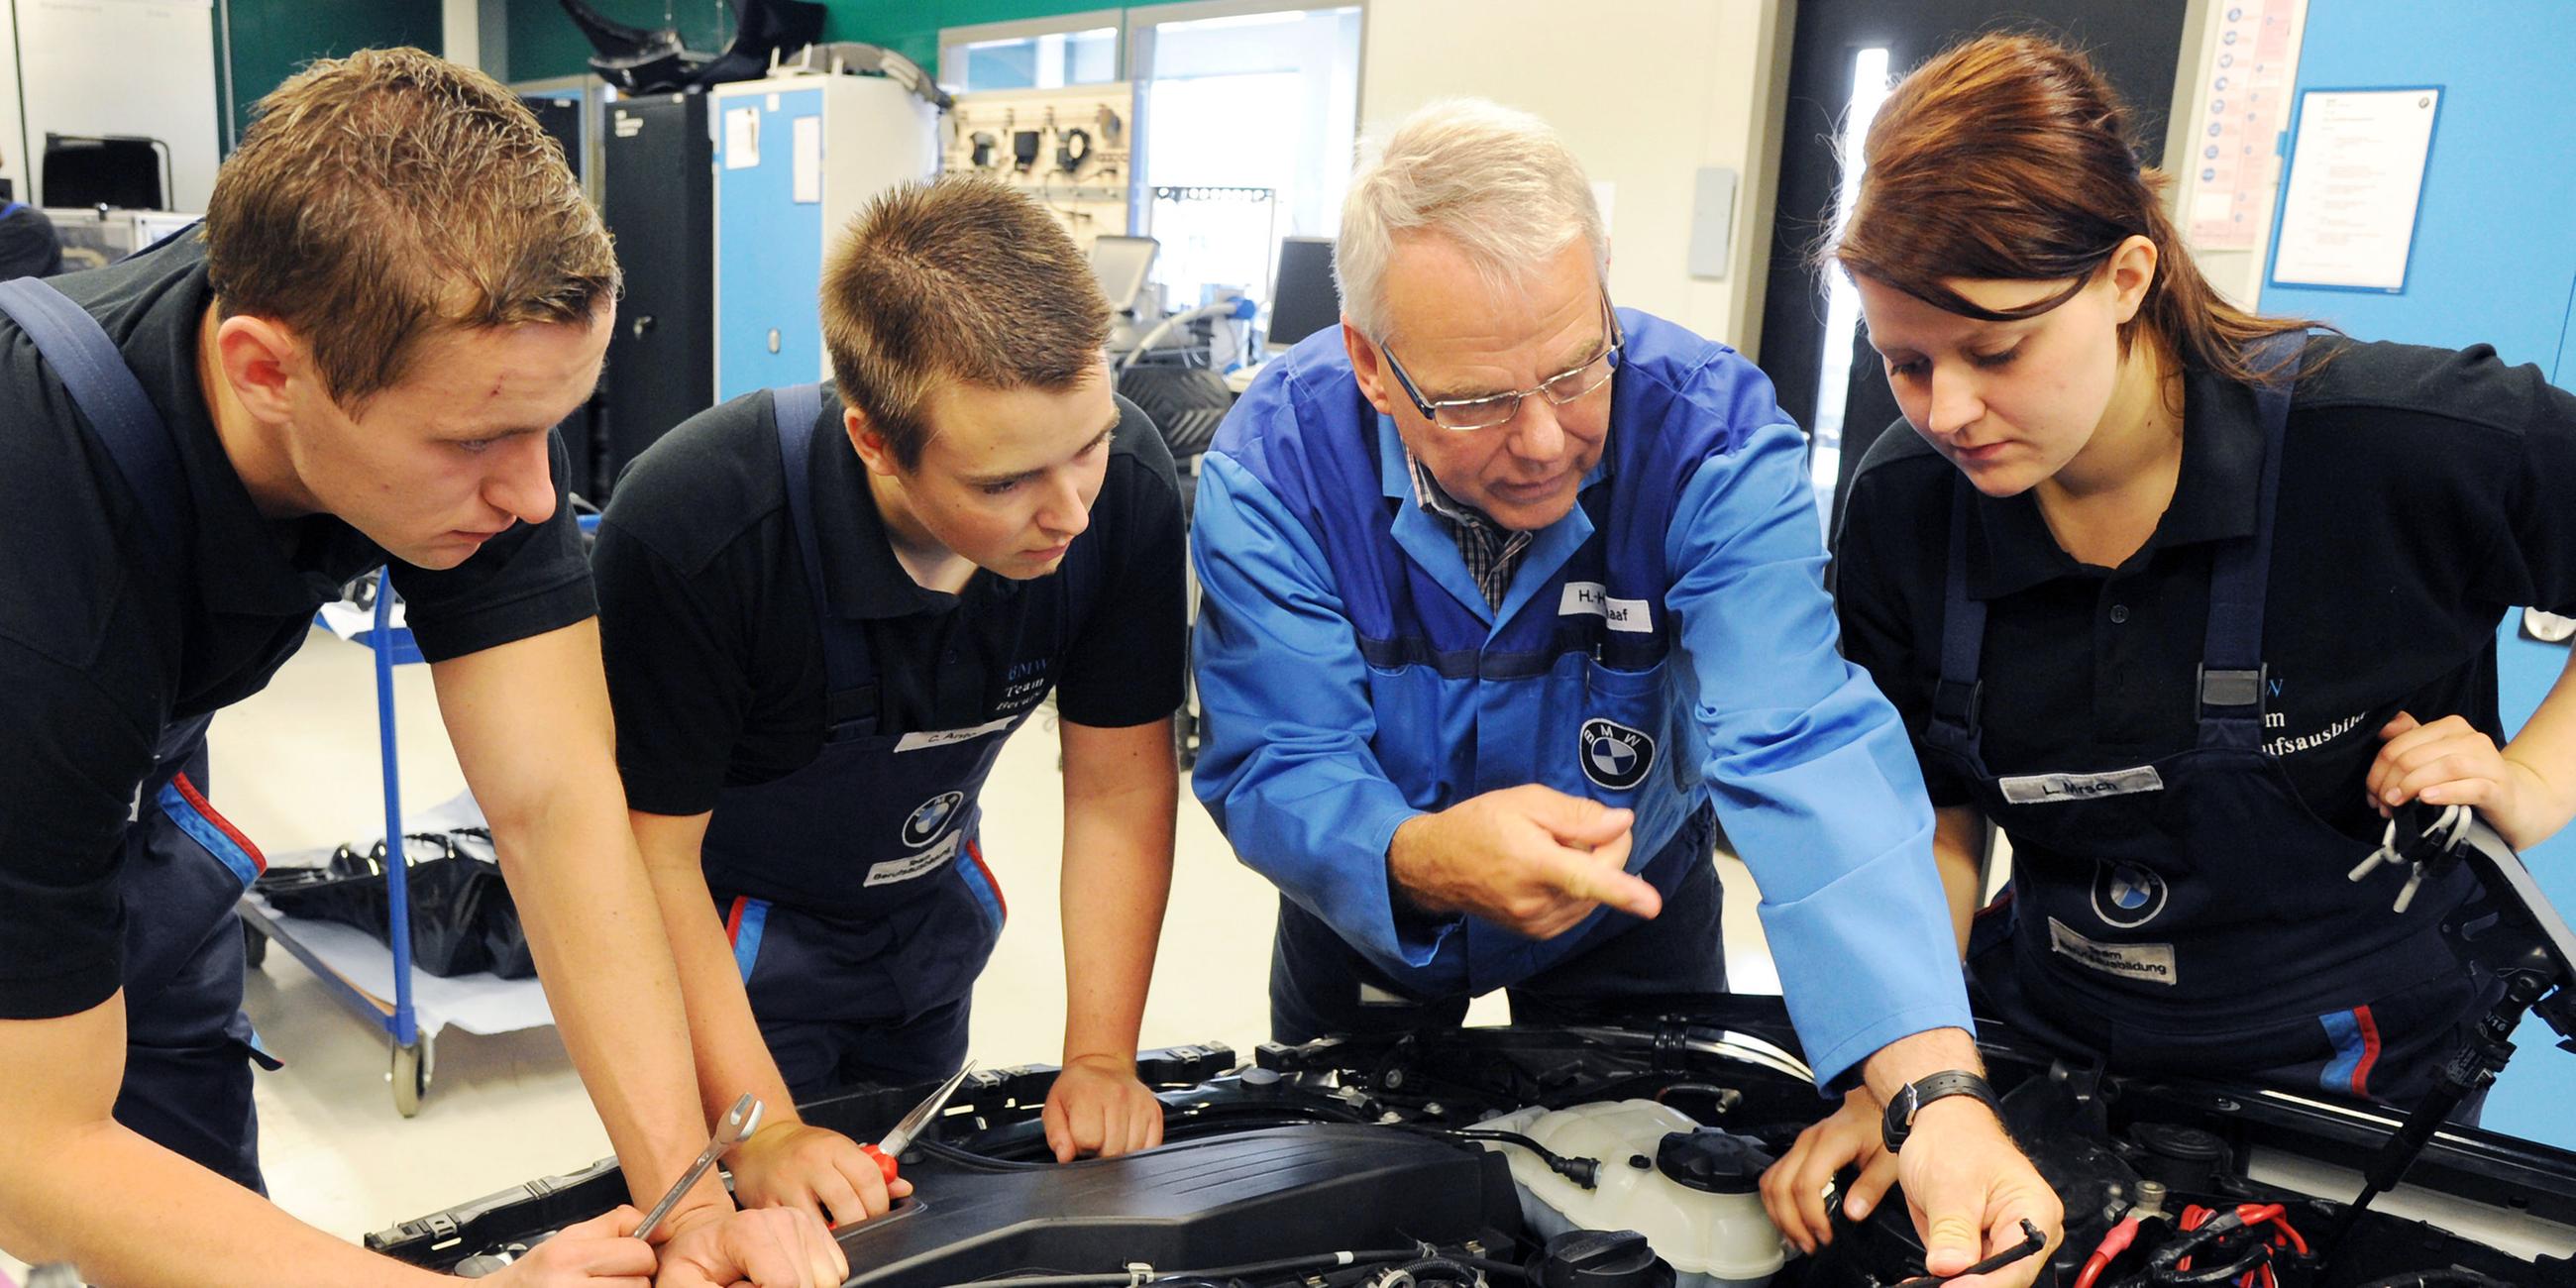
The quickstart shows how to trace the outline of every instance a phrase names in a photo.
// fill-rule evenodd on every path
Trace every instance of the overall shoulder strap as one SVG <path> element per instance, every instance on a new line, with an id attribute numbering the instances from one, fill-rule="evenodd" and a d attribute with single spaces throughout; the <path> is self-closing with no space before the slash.
<path id="1" fill-rule="evenodd" d="M 134 493 L 145 521 L 162 548 L 176 557 L 189 531 L 192 505 L 175 442 L 162 418 L 106 333 L 89 313 L 43 279 L 23 278 L 0 283 L 0 308 L 28 335 L 46 364 L 55 372 Z"/>
<path id="2" fill-rule="evenodd" d="M 1982 686 L 1980 666 L 1988 605 L 1967 593 L 1967 548 L 1969 524 L 1974 521 L 1972 503 L 1973 488 L 1962 474 L 1954 479 L 1946 562 L 1940 676 L 1934 691 L 1932 719 L 1962 733 L 1973 743 L 1980 731 Z"/>
<path id="3" fill-rule="evenodd" d="M 2296 370 L 2308 334 L 2302 330 L 2277 333 L 2249 346 L 2253 367 L 2267 376 L 2253 387 L 2265 443 L 2258 486 L 2256 524 L 2251 538 L 2228 543 L 2215 557 L 2198 697 L 2202 744 L 2251 745 L 2260 739 L 2265 691 L 2262 644 L 2282 456 Z"/>
<path id="4" fill-rule="evenodd" d="M 839 694 L 874 683 L 873 665 L 863 627 L 842 621 L 832 608 L 823 571 L 812 486 L 813 458 L 821 407 L 821 385 L 807 384 L 772 391 L 772 420 L 781 450 L 786 499 L 824 647 L 827 694 Z"/>

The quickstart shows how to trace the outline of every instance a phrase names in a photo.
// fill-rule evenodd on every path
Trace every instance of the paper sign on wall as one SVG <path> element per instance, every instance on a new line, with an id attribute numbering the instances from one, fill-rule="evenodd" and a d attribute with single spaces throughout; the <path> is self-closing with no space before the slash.
<path id="1" fill-rule="evenodd" d="M 2302 96 L 2271 279 L 2275 285 L 2395 291 L 2403 289 L 2441 91 L 2429 88 L 2311 91 Z"/>
<path id="2" fill-rule="evenodd" d="M 2250 250 L 2259 247 L 2278 180 L 2278 137 L 2287 126 L 2290 83 L 2296 67 L 2292 49 L 2300 21 L 2301 0 L 2230 0 L 2218 17 L 2197 92 L 2202 107 L 2194 117 L 2193 152 L 2182 174 L 2187 184 L 2184 204 L 2193 251 Z"/>
<path id="3" fill-rule="evenodd" d="M 792 123 L 793 202 L 813 205 L 822 201 L 822 149 L 821 118 L 812 116 L 796 117 Z"/>
<path id="4" fill-rule="evenodd" d="M 759 162 L 760 108 L 753 107 L 729 108 L 724 111 L 724 166 L 727 170 L 758 168 Z"/>

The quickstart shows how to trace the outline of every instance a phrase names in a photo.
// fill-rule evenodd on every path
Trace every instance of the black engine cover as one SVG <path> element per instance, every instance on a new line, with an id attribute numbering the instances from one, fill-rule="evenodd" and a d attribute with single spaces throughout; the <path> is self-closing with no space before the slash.
<path id="1" fill-rule="evenodd" d="M 918 1194 L 895 1212 L 838 1236 L 853 1271 L 844 1288 L 940 1288 L 1000 1274 L 1109 1274 L 1140 1261 L 1167 1275 L 1332 1250 L 1396 1249 L 1422 1242 L 1508 1247 L 1523 1229 L 1508 1167 L 1501 1155 L 1457 1143 L 1366 1126 L 1312 1125 L 1273 1128 L 1188 1140 L 1139 1155 L 1021 1171 L 969 1171 L 923 1153 L 906 1158 L 903 1172 Z"/>

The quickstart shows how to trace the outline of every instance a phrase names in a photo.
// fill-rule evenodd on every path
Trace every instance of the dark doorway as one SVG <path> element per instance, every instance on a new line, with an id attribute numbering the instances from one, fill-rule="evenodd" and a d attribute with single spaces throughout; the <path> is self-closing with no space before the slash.
<path id="1" fill-rule="evenodd" d="M 2130 110 L 2150 161 L 2159 161 L 2180 60 L 2187 5 L 2116 0 L 2034 0 L 2008 5 L 1989 0 L 1803 0 L 1797 7 L 1772 257 L 1761 339 L 1761 365 L 1775 384 L 1783 410 L 1815 436 L 1821 473 L 1839 485 L 1871 441 L 1899 417 L 1882 372 L 1848 311 L 1831 309 L 1827 281 L 1807 267 L 1808 252 L 1835 216 L 1841 173 L 1836 141 L 1855 98 L 1856 76 L 1864 66 L 1894 79 L 1960 39 L 1997 29 L 2050 35 L 2085 49 L 2112 81 Z M 1823 465 L 1837 448 L 1840 467 L 1827 472 Z"/>

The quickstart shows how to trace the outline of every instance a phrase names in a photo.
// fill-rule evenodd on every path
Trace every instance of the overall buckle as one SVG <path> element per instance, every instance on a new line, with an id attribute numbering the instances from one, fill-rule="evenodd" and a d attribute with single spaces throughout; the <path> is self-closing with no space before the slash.
<path id="1" fill-rule="evenodd" d="M 2267 688 L 2268 666 L 2247 670 L 2210 669 L 2204 664 L 2197 672 L 2197 688 L 2200 706 L 2205 716 L 2215 711 L 2231 715 L 2248 711 L 2259 717 Z"/>
<path id="2" fill-rule="evenodd" d="M 1936 681 L 1932 697 L 1932 708 L 1935 718 L 1973 732 L 1980 728 L 1983 680 L 1961 683 L 1943 679 Z"/>

